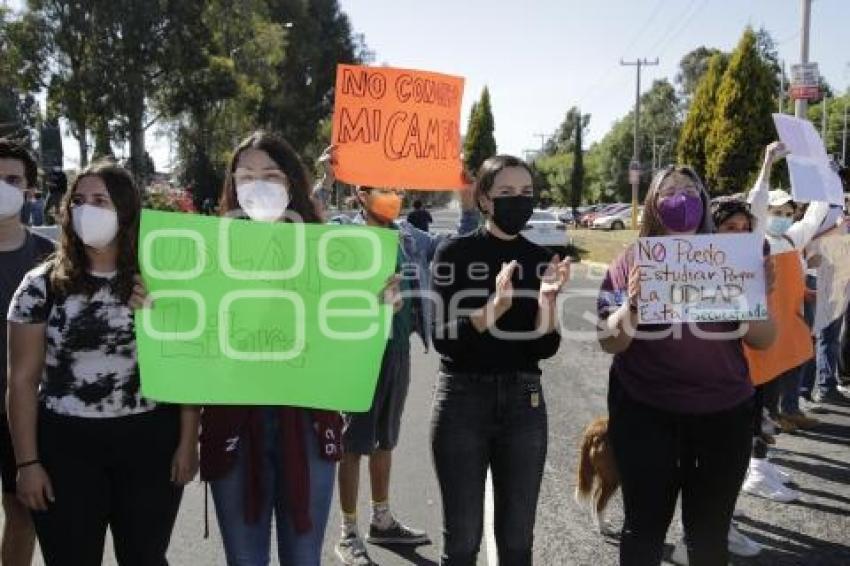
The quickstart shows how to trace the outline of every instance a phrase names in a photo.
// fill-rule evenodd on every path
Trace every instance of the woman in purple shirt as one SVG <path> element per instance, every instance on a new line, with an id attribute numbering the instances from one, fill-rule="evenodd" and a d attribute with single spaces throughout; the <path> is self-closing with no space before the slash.
<path id="1" fill-rule="evenodd" d="M 600 321 L 599 338 L 603 350 L 614 355 L 610 371 L 609 404 L 609 433 L 622 483 L 625 517 L 620 550 L 620 565 L 660 565 L 665 537 L 681 491 L 683 519 L 691 566 L 728 564 L 727 536 L 734 507 L 748 465 L 752 435 L 753 391 L 743 350 L 743 343 L 758 349 L 768 347 L 776 334 L 771 320 L 741 324 L 734 322 L 677 324 L 661 326 L 638 326 L 637 301 L 640 288 L 633 249 L 628 250 L 611 264 L 601 288 L 598 303 Z M 657 173 L 647 193 L 641 237 L 711 233 L 713 228 L 709 211 L 709 198 L 698 176 L 689 168 L 671 166 Z"/>

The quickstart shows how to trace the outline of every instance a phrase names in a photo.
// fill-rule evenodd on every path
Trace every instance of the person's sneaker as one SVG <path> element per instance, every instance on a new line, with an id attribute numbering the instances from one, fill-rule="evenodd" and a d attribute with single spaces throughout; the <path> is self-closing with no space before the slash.
<path id="1" fill-rule="evenodd" d="M 846 384 L 839 384 L 837 387 L 838 392 L 845 396 L 846 397 L 850 397 L 850 383 Z"/>
<path id="2" fill-rule="evenodd" d="M 759 497 L 782 503 L 789 503 L 799 499 L 799 495 L 796 491 L 785 486 L 771 475 L 770 470 L 765 466 L 769 463 L 765 460 L 751 459 L 749 469 L 746 478 L 742 487 L 742 492 Z"/>
<path id="3" fill-rule="evenodd" d="M 426 532 L 410 528 L 395 520 L 391 526 L 387 529 L 381 529 L 372 523 L 367 538 L 367 542 L 378 545 L 417 545 L 428 544 L 431 542 Z"/>
<path id="4" fill-rule="evenodd" d="M 844 405 L 848 404 L 848 398 L 846 397 L 835 388 L 833 388 L 826 390 L 822 390 L 818 389 L 813 392 L 812 397 L 813 402 L 823 405 L 823 404 L 840 405 Z"/>
<path id="5" fill-rule="evenodd" d="M 798 413 L 782 414 L 783 418 L 790 421 L 795 424 L 797 428 L 805 430 L 813 428 L 820 424 L 820 420 L 806 415 L 802 412 L 796 412 Z"/>
<path id="6" fill-rule="evenodd" d="M 814 400 L 810 396 L 805 402 L 804 406 L 807 412 L 815 414 L 823 414 L 829 412 L 827 408 L 822 404 Z"/>
<path id="7" fill-rule="evenodd" d="M 765 413 L 762 420 L 762 432 L 769 434 L 774 435 L 780 432 L 780 428 L 778 424 L 771 418 Z"/>
<path id="8" fill-rule="evenodd" d="M 776 421 L 780 428 L 783 433 L 792 433 L 796 431 L 799 427 L 792 420 L 788 419 L 786 415 L 777 415 Z"/>
<path id="9" fill-rule="evenodd" d="M 774 464 L 766 460 L 763 466 L 763 471 L 779 483 L 783 485 L 794 482 L 792 476 L 778 467 Z"/>
<path id="10" fill-rule="evenodd" d="M 761 545 L 739 532 L 734 525 L 730 525 L 728 536 L 728 551 L 732 554 L 741 557 L 753 557 L 758 555 L 762 549 Z"/>
<path id="11" fill-rule="evenodd" d="M 378 566 L 370 558 L 364 542 L 358 534 L 350 534 L 340 539 L 335 548 L 335 552 L 340 561 L 347 566 Z"/>
<path id="12" fill-rule="evenodd" d="M 688 566 L 688 553 L 686 543 L 684 538 L 680 538 L 676 543 L 670 557 L 669 561 L 679 566 Z"/>

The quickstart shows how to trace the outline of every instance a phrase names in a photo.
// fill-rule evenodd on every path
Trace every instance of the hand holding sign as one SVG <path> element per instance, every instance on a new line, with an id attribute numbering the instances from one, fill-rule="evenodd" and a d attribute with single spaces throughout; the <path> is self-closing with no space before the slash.
<path id="1" fill-rule="evenodd" d="M 638 241 L 636 259 L 637 277 L 632 277 L 630 283 L 635 280 L 639 281 L 638 311 L 640 324 L 667 324 L 677 322 L 716 322 L 766 319 L 765 272 L 761 237 L 751 234 L 734 235 L 707 235 L 642 238 Z"/>
<path id="2" fill-rule="evenodd" d="M 424 190 L 441 190 L 463 188 L 459 121 L 464 82 L 463 78 L 421 71 L 379 67 L 338 65 L 337 70 L 332 140 L 337 149 L 337 162 L 334 166 L 336 177 L 346 183 L 385 188 L 412 188 Z"/>

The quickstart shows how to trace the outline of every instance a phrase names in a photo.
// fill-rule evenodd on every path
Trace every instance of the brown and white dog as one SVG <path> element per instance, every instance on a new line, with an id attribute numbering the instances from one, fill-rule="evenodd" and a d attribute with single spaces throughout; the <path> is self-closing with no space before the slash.
<path id="1" fill-rule="evenodd" d="M 608 417 L 599 417 L 589 424 L 584 432 L 579 452 L 579 460 L 575 498 L 579 504 L 591 500 L 593 515 L 601 534 L 614 534 L 614 529 L 605 519 L 605 509 L 610 500 L 619 487 L 620 482 L 612 449 L 608 440 Z"/>

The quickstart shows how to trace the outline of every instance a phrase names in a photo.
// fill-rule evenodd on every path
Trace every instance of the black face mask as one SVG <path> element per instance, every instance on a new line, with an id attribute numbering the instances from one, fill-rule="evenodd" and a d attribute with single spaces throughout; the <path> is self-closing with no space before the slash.
<path id="1" fill-rule="evenodd" d="M 528 196 L 516 196 L 512 197 L 500 197 L 492 199 L 494 206 L 493 222 L 505 233 L 512 236 L 519 233 L 531 217 L 533 212 L 533 199 Z"/>

